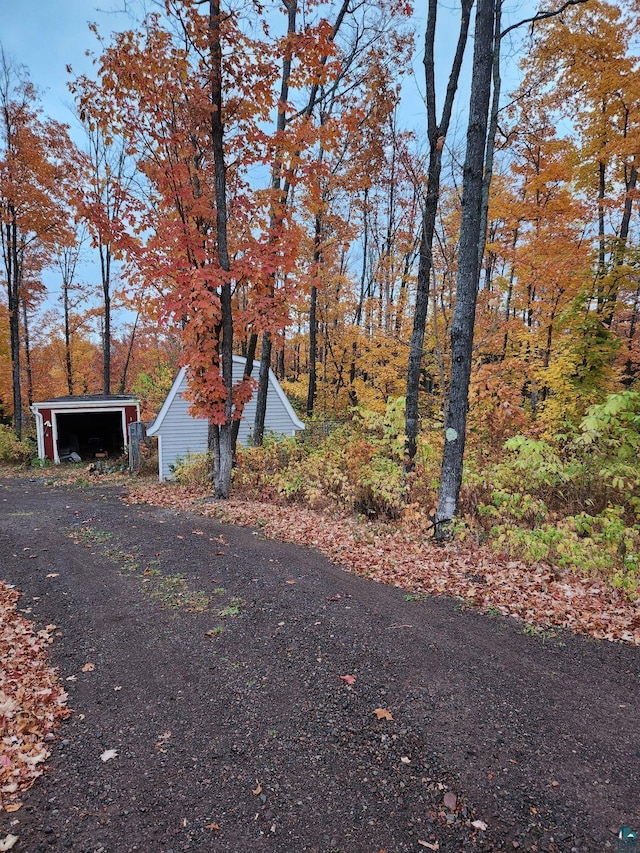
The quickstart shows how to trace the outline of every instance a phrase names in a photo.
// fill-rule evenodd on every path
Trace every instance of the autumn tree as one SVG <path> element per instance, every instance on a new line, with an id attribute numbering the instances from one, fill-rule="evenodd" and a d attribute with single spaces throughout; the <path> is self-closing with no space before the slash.
<path id="1" fill-rule="evenodd" d="M 64 244 L 68 238 L 63 200 L 70 175 L 65 161 L 72 147 L 65 126 L 53 121 L 42 119 L 35 90 L 23 69 L 13 67 L 5 53 L 0 51 L 0 236 L 9 317 L 13 394 L 13 417 L 16 436 L 20 438 L 23 430 L 21 359 L 21 331 L 20 308 L 28 305 L 30 283 L 39 282 L 38 271 L 44 267 L 46 254 L 56 245 Z"/>
<path id="2" fill-rule="evenodd" d="M 112 381 L 111 370 L 112 325 L 114 278 L 120 234 L 124 226 L 123 219 L 124 202 L 133 176 L 127 172 L 127 155 L 123 139 L 107 135 L 99 123 L 90 119 L 81 110 L 80 117 L 85 129 L 87 142 L 86 150 L 77 156 L 77 168 L 78 184 L 74 196 L 78 217 L 85 223 L 92 245 L 98 255 L 100 278 L 100 292 L 102 308 L 103 394 L 110 394 Z"/>

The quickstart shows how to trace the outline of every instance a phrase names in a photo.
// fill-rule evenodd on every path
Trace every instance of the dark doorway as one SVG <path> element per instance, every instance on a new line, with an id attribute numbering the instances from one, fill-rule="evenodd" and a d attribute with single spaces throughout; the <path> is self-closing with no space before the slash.
<path id="1" fill-rule="evenodd" d="M 96 453 L 100 456 L 104 454 L 112 458 L 122 455 L 124 451 L 124 441 L 121 410 L 110 412 L 64 413 L 57 413 L 58 455 L 62 462 L 73 453 L 77 454 L 84 460 L 96 458 Z"/>

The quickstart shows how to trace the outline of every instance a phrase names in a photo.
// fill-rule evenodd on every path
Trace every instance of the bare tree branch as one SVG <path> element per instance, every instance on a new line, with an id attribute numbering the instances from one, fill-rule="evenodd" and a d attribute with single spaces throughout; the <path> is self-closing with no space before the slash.
<path id="1" fill-rule="evenodd" d="M 557 10 L 542 11 L 532 17 L 523 20 L 506 28 L 500 35 L 501 39 L 510 32 L 526 24 L 534 24 L 539 21 L 558 16 L 568 8 L 572 6 L 579 5 L 586 3 L 589 0 L 566 0 Z"/>

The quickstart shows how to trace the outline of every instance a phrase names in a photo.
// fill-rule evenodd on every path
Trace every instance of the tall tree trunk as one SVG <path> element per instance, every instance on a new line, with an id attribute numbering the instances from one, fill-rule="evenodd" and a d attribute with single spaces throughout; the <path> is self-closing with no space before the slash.
<path id="1" fill-rule="evenodd" d="M 127 351 L 127 354 L 122 374 L 118 393 L 122 395 L 125 394 L 126 383 L 127 375 L 135 339 L 136 330 L 140 315 L 138 311 L 135 319 Z"/>
<path id="2" fill-rule="evenodd" d="M 111 252 L 109 246 L 100 245 L 101 276 L 102 280 L 104 320 L 103 335 L 103 394 L 110 394 L 111 384 L 111 268 Z"/>
<path id="3" fill-rule="evenodd" d="M 249 338 L 245 356 L 246 360 L 244 370 L 243 379 L 246 380 L 250 379 L 252 375 L 258 338 L 257 333 L 252 332 Z M 240 424 L 240 419 L 234 419 L 232 427 L 232 444 L 234 457 L 236 450 Z"/>
<path id="4" fill-rule="evenodd" d="M 317 378 L 317 287 L 312 284 L 310 298 L 309 327 L 309 369 L 308 390 L 306 406 L 306 412 L 308 418 L 313 416 L 316 392 Z"/>
<path id="5" fill-rule="evenodd" d="M 256 409 L 253 440 L 255 445 L 259 446 L 262 445 L 264 434 L 267 401 L 272 347 L 272 337 L 270 332 L 265 332 L 262 338 L 260 363 L 256 404 Z"/>
<path id="6" fill-rule="evenodd" d="M 13 403 L 13 420 L 14 432 L 18 440 L 22 438 L 23 421 L 21 377 L 20 332 L 20 322 L 19 311 L 20 303 L 21 259 L 18 244 L 18 230 L 13 207 L 8 205 L 9 220 L 4 227 L 3 242 L 7 284 L 7 304 L 9 316 L 11 362 L 12 368 Z"/>
<path id="7" fill-rule="evenodd" d="M 475 39 L 466 151 L 463 176 L 462 202 L 455 309 L 451 331 L 451 374 L 449 400 L 445 423 L 445 437 L 438 507 L 435 520 L 437 537 L 446 536 L 448 524 L 456 514 L 462 478 L 475 314 L 479 277 L 479 248 L 482 238 L 483 169 L 485 160 L 493 62 L 495 13 L 496 0 L 478 0 L 475 29 Z"/>
<path id="8" fill-rule="evenodd" d="M 419 396 L 420 374 L 432 268 L 432 249 L 440 191 L 443 147 L 448 130 L 468 35 L 470 14 L 474 0 L 462 0 L 461 19 L 457 46 L 449 78 L 440 123 L 436 117 L 435 44 L 437 9 L 437 0 L 429 0 L 427 24 L 425 39 L 425 71 L 427 110 L 427 125 L 429 144 L 428 182 L 423 211 L 416 298 L 407 372 L 404 465 L 405 471 L 410 471 L 413 467 L 417 446 L 417 438 L 419 426 Z"/>
<path id="9" fill-rule="evenodd" d="M 22 300 L 22 310 L 23 338 L 24 345 L 25 362 L 27 385 L 27 397 L 29 408 L 33 403 L 33 376 L 31 358 L 30 342 L 28 316 L 26 303 Z"/>
<path id="10" fill-rule="evenodd" d="M 317 314 L 317 306 L 318 288 L 315 284 L 311 286 L 310 300 L 309 323 L 309 377 L 306 410 L 308 418 L 313 416 L 317 384 L 317 333 L 318 329 Z M 313 257 L 313 267 L 317 274 L 322 262 L 322 216 L 318 213 L 315 218 L 314 250 Z"/>
<path id="11" fill-rule="evenodd" d="M 209 0 L 209 49 L 211 64 L 211 138 L 214 164 L 215 186 L 217 255 L 220 268 L 226 273 L 230 273 L 227 226 L 226 168 L 224 154 L 224 128 L 222 116 L 222 57 L 220 0 Z M 223 423 L 211 425 L 216 436 L 214 443 L 214 490 L 216 498 L 227 498 L 229 494 L 233 459 L 233 405 L 232 401 L 233 381 L 233 330 L 232 297 L 230 276 L 226 275 L 220 290 L 221 320 L 219 348 L 223 381 L 226 394 Z"/>
<path id="12" fill-rule="evenodd" d="M 253 441 L 256 446 L 260 446 L 263 440 L 268 390 L 268 385 L 272 346 L 270 333 L 268 330 L 263 333 L 253 436 Z M 287 191 L 282 189 L 283 151 L 278 149 L 272 168 L 271 177 L 271 189 L 274 197 L 271 204 L 269 229 L 271 240 L 277 239 L 275 232 L 283 217 L 283 209 L 287 201 Z M 289 82 L 292 65 L 292 53 L 288 49 L 283 56 L 280 95 L 276 125 L 277 135 L 282 136 L 286 128 L 286 107 L 289 97 Z M 298 0 L 285 0 L 288 18 L 287 33 L 291 37 L 296 30 Z M 275 289 L 275 273 L 270 288 L 272 295 Z"/>
<path id="13" fill-rule="evenodd" d="M 70 315 L 69 300 L 69 286 L 67 282 L 63 281 L 63 303 L 64 325 L 65 353 L 65 368 L 67 387 L 69 395 L 73 395 L 73 372 L 71 346 Z"/>

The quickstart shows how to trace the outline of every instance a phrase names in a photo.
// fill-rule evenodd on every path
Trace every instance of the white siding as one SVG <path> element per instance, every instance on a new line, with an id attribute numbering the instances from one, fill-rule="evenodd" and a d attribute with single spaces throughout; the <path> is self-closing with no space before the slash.
<path id="1" fill-rule="evenodd" d="M 187 379 L 185 373 L 170 404 L 166 410 L 157 431 L 151 429 L 151 434 L 158 434 L 161 452 L 161 469 L 159 473 L 161 481 L 172 476 L 172 468 L 180 458 L 184 459 L 189 453 L 204 453 L 207 449 L 208 425 L 206 419 L 195 418 L 189 414 L 189 403 L 183 395 L 187 388 Z M 276 385 L 277 379 L 270 373 L 265 420 L 265 431 L 275 434 L 293 436 L 298 429 L 303 428 L 299 421 L 294 421 L 282 397 L 282 390 Z M 249 444 L 254 422 L 256 405 L 256 392 L 245 407 L 238 435 L 239 442 L 243 445 Z M 243 360 L 234 357 L 233 372 L 234 383 L 241 380 L 244 368 Z M 252 377 L 257 378 L 260 363 L 255 363 Z"/>
<path id="2" fill-rule="evenodd" d="M 206 419 L 193 418 L 188 412 L 190 402 L 184 398 L 183 393 L 187 389 L 186 375 L 166 413 L 158 433 L 162 452 L 162 469 L 159 473 L 161 481 L 172 477 L 172 468 L 180 458 L 184 459 L 189 453 L 203 453 L 207 451 L 208 429 L 208 423 Z"/>

